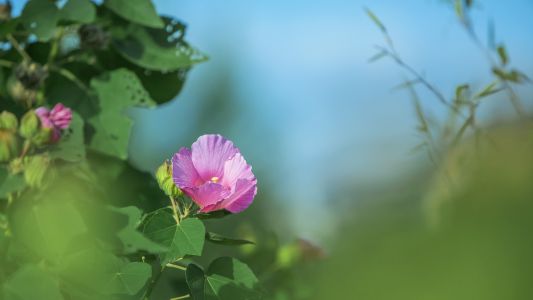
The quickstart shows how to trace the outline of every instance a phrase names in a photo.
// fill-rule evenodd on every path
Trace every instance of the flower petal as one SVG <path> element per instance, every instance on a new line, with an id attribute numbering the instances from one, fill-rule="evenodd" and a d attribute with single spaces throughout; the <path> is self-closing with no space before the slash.
<path id="1" fill-rule="evenodd" d="M 50 118 L 50 112 L 47 108 L 43 107 L 38 107 L 40 108 L 35 109 L 35 114 L 37 115 L 41 122 L 42 127 L 47 128 L 53 128 L 54 126 Z"/>
<path id="2" fill-rule="evenodd" d="M 204 208 L 208 206 L 213 205 L 219 202 L 230 195 L 231 192 L 229 188 L 224 187 L 216 183 L 208 182 L 196 188 L 184 188 L 183 191 L 200 207 L 202 212 L 206 212 Z"/>
<path id="3" fill-rule="evenodd" d="M 230 159 L 225 162 L 224 167 L 224 174 L 221 183 L 225 186 L 233 187 L 232 188 L 234 191 L 236 183 L 240 179 L 246 179 L 255 182 L 256 180 L 251 167 L 240 153 L 237 153 Z"/>
<path id="4" fill-rule="evenodd" d="M 229 211 L 233 213 L 237 213 L 242 211 L 249 207 L 253 200 L 257 192 L 256 182 L 251 180 L 243 179 L 239 179 L 236 184 L 234 193 L 233 193 L 227 198 L 209 207 L 204 208 L 204 212 L 207 211 L 212 211 L 224 209 Z"/>
<path id="5" fill-rule="evenodd" d="M 65 129 L 68 128 L 71 122 L 72 118 L 72 112 L 70 108 L 66 107 L 63 104 L 59 103 L 57 103 L 50 112 L 50 118 L 53 124 L 57 127 L 61 129 Z"/>
<path id="6" fill-rule="evenodd" d="M 192 155 L 190 150 L 186 148 L 182 148 L 172 157 L 172 175 L 174 183 L 180 188 L 184 188 L 188 187 L 190 188 L 195 187 L 202 183 L 202 181 L 195 168 L 192 161 Z"/>
<path id="7" fill-rule="evenodd" d="M 215 177 L 221 178 L 223 175 L 224 166 L 225 162 L 239 152 L 238 148 L 235 147 L 232 142 L 219 135 L 202 135 L 192 146 L 192 161 L 199 175 L 206 181 L 208 181 Z"/>

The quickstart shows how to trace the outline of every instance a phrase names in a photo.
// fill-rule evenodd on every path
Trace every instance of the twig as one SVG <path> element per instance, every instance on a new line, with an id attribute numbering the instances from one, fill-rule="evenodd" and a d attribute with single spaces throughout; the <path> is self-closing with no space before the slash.
<path id="1" fill-rule="evenodd" d="M 27 61 L 31 61 L 31 58 L 27 53 L 21 46 L 18 42 L 11 34 L 7 34 L 6 36 L 9 41 L 11 44 L 23 59 L 23 60 Z"/>

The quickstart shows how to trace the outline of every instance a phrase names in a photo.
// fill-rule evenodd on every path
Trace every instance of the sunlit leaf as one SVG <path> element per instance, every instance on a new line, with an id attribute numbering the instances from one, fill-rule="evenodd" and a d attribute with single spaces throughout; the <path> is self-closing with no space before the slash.
<path id="1" fill-rule="evenodd" d="M 105 0 L 104 5 L 118 15 L 129 21 L 142 25 L 149 27 L 160 28 L 164 28 L 164 23 L 158 15 L 156 11 L 154 6 L 150 0 Z"/>
<path id="2" fill-rule="evenodd" d="M 61 293 L 58 280 L 49 273 L 34 265 L 26 265 L 21 268 L 6 281 L 4 285 L 4 298 L 7 300 L 33 300 L 37 299 L 48 300 L 63 300 L 64 298 Z"/>
<path id="3" fill-rule="evenodd" d="M 93 22 L 96 16 L 96 9 L 93 3 L 89 0 L 69 0 L 63 7 L 60 11 L 60 16 L 61 20 L 70 21 L 81 23 L 89 23 Z"/>
<path id="4" fill-rule="evenodd" d="M 219 299 L 224 300 L 247 299 L 261 299 L 261 293 L 256 290 L 259 281 L 250 268 L 245 264 L 236 259 L 228 257 L 221 257 L 212 262 L 207 270 L 205 288 L 206 299 Z"/>
<path id="5" fill-rule="evenodd" d="M 46 41 L 53 37 L 60 14 L 58 8 L 52 1 L 31 0 L 26 3 L 23 9 L 20 17 L 21 21 L 30 32 L 36 35 L 39 40 Z"/>
<path id="6" fill-rule="evenodd" d="M 188 218 L 183 220 L 178 224 L 169 210 L 165 209 L 161 209 L 148 216 L 143 227 L 143 233 L 150 239 L 159 244 L 168 248 L 167 252 L 160 254 L 161 265 L 166 265 L 167 263 L 175 261 L 188 255 L 193 255 L 198 256 L 202 254 L 205 238 L 205 229 L 204 225 L 199 219 L 193 218 Z"/>
<path id="7" fill-rule="evenodd" d="M 111 207 L 110 210 L 127 216 L 128 221 L 125 227 L 121 228 L 117 234 L 123 245 L 124 249 L 124 253 L 133 253 L 139 250 L 143 250 L 152 253 L 161 253 L 167 251 L 168 249 L 154 242 L 146 237 L 137 229 L 140 224 L 142 214 L 141 210 L 134 206 L 128 206 L 130 207 L 116 208 Z"/>
<path id="8" fill-rule="evenodd" d="M 131 24 L 125 32 L 115 31 L 113 42 L 115 49 L 126 59 L 137 65 L 149 70 L 169 72 L 188 67 L 206 61 L 207 57 L 186 43 L 183 39 L 184 25 L 171 19 L 165 19 L 165 26 L 168 30 L 149 28 Z"/>
<path id="9" fill-rule="evenodd" d="M 59 269 L 59 273 L 79 288 L 87 290 L 94 296 L 101 294 L 120 294 L 135 295 L 142 289 L 152 274 L 152 269 L 150 265 L 142 262 L 130 262 L 125 259 L 119 258 L 108 252 L 103 251 L 93 247 L 85 249 L 66 258 Z"/>
<path id="10" fill-rule="evenodd" d="M 125 69 L 118 69 L 91 80 L 91 87 L 95 90 L 99 100 L 101 112 L 89 119 L 89 123 L 94 127 L 95 131 L 91 139 L 89 144 L 91 148 L 105 154 L 123 159 L 126 159 L 128 155 L 128 147 L 133 121 L 124 114 L 126 109 L 133 106 L 146 107 L 151 107 L 156 104 L 150 97 L 134 73 Z"/>
<path id="11" fill-rule="evenodd" d="M 55 159 L 61 159 L 67 161 L 73 162 L 77 162 L 84 159 L 85 157 L 84 130 L 84 123 L 82 118 L 78 114 L 74 112 L 70 126 L 62 135 L 60 142 L 52 147 L 50 151 L 50 158 Z"/>

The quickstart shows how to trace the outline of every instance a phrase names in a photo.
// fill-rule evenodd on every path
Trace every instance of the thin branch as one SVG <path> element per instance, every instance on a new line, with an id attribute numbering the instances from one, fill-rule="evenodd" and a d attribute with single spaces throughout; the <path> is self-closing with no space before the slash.
<path id="1" fill-rule="evenodd" d="M 6 36 L 9 41 L 11 44 L 23 59 L 23 60 L 27 61 L 31 61 L 31 58 L 23 48 L 18 42 L 11 34 L 7 34 Z"/>

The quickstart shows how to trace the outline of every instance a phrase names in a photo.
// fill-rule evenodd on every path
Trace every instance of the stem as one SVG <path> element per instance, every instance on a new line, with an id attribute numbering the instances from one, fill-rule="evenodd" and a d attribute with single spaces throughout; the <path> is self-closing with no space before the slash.
<path id="1" fill-rule="evenodd" d="M 169 263 L 165 266 L 167 267 L 174 268 L 179 270 L 186 271 L 187 268 L 182 266 L 170 263 Z"/>
<path id="2" fill-rule="evenodd" d="M 169 197 L 172 207 L 174 217 L 178 225 L 180 223 L 180 219 L 181 213 L 179 211 L 178 205 L 173 197 Z"/>
<path id="3" fill-rule="evenodd" d="M 30 140 L 26 140 L 24 144 L 23 149 L 19 157 L 20 159 L 24 158 L 30 149 L 31 147 L 31 142 Z"/>
<path id="4" fill-rule="evenodd" d="M 48 63 L 50 64 L 54 60 L 57 55 L 59 47 L 59 42 L 63 35 L 63 29 L 62 27 L 58 30 L 56 38 L 52 43 L 51 48 L 48 59 Z"/>
<path id="5" fill-rule="evenodd" d="M 10 68 L 14 66 L 14 63 L 10 61 L 4 60 L 0 60 L 0 66 L 6 67 Z"/>
<path id="6" fill-rule="evenodd" d="M 58 73 L 68 79 L 74 83 L 81 89 L 89 95 L 91 94 L 91 90 L 79 79 L 77 78 L 75 74 L 68 70 L 63 68 L 51 67 L 51 70 L 57 71 Z"/>
<path id="7" fill-rule="evenodd" d="M 187 295 L 172 298 L 169 300 L 175 300 L 186 299 L 190 298 L 190 295 L 189 294 L 185 294 Z"/>
<path id="8" fill-rule="evenodd" d="M 22 58 L 26 61 L 31 61 L 31 58 L 27 53 L 21 46 L 18 42 L 11 34 L 7 34 L 6 36 L 9 41 Z"/>

